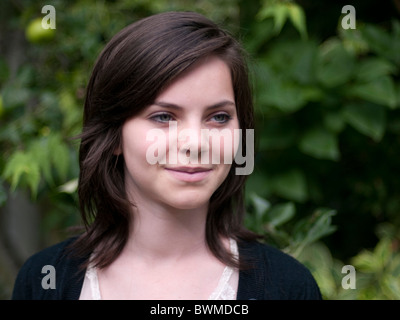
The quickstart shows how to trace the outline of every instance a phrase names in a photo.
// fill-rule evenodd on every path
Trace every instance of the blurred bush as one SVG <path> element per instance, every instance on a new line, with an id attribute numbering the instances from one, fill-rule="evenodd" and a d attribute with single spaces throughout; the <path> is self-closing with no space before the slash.
<path id="1" fill-rule="evenodd" d="M 246 198 L 249 213 L 246 222 L 248 227 L 264 235 L 266 241 L 295 256 L 310 268 L 317 280 L 325 299 L 398 299 L 399 295 L 400 168 L 398 164 L 400 153 L 400 24 L 394 1 L 387 5 L 381 21 L 365 21 L 358 14 L 376 7 L 372 1 L 360 1 L 355 4 L 357 12 L 357 28 L 345 30 L 341 28 L 341 7 L 333 1 L 322 4 L 304 1 L 265 0 L 173 1 L 162 0 L 72 1 L 47 1 L 56 8 L 57 27 L 54 36 L 45 41 L 30 42 L 25 33 L 32 22 L 42 17 L 41 4 L 26 0 L 3 3 L 0 15 L 0 149 L 0 210 L 6 206 L 12 193 L 21 190 L 28 190 L 32 201 L 41 210 L 41 245 L 45 246 L 65 238 L 63 230 L 79 222 L 76 194 L 78 170 L 77 156 L 78 141 L 71 139 L 80 132 L 82 109 L 86 86 L 94 61 L 107 41 L 124 26 L 150 14 L 170 10 L 190 10 L 197 11 L 224 25 L 241 39 L 249 54 L 255 95 L 257 147 L 255 170 L 247 183 Z M 342 266 L 352 264 L 357 272 L 357 288 L 345 290 L 341 285 L 343 277 Z M 25 258 L 13 256 L 14 261 L 18 266 Z M 6 225 L 2 225 L 1 236 L 4 241 Z M 9 295 L 8 287 L 0 297 Z"/>

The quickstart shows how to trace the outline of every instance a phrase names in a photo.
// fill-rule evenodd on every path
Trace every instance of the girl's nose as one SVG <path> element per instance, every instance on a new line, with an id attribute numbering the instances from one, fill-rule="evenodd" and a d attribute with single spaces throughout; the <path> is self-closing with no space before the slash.
<path id="1" fill-rule="evenodd" d="M 178 156 L 181 161 L 179 162 L 186 164 L 195 164 L 202 163 L 201 158 L 204 163 L 204 155 L 206 154 L 208 159 L 209 144 L 208 137 L 207 132 L 206 134 L 207 129 L 202 128 L 201 124 L 192 124 L 184 127 L 179 130 L 178 137 Z"/>

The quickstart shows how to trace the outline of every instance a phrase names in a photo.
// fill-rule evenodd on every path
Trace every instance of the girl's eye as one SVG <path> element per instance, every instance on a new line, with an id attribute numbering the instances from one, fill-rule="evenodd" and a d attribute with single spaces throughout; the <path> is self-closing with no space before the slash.
<path id="1" fill-rule="evenodd" d="M 223 113 L 222 114 L 218 114 L 214 115 L 211 119 L 216 122 L 219 123 L 225 123 L 232 119 L 232 117 L 227 114 Z"/>
<path id="2" fill-rule="evenodd" d="M 158 122 L 165 123 L 173 120 L 173 118 L 170 114 L 166 113 L 160 113 L 162 114 L 158 114 L 151 117 L 151 119 Z"/>

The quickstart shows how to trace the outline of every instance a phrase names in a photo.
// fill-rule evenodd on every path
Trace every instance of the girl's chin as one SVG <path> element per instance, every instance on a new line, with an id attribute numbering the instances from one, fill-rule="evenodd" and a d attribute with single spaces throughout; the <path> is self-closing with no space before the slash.
<path id="1" fill-rule="evenodd" d="M 197 195 L 189 196 L 191 195 L 187 195 L 183 194 L 179 194 L 178 197 L 176 197 L 168 199 L 167 205 L 171 207 L 172 208 L 180 210 L 192 210 L 207 207 L 209 202 L 210 197 L 199 197 L 198 193 Z"/>

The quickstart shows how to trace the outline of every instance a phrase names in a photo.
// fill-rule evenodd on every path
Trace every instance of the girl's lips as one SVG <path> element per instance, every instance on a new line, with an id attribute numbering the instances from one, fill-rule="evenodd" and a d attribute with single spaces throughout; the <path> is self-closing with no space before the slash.
<path id="1" fill-rule="evenodd" d="M 200 169 L 196 168 L 194 169 L 169 168 L 165 168 L 173 177 L 179 180 L 186 182 L 198 182 L 202 180 L 208 176 L 211 173 L 212 169 Z"/>

